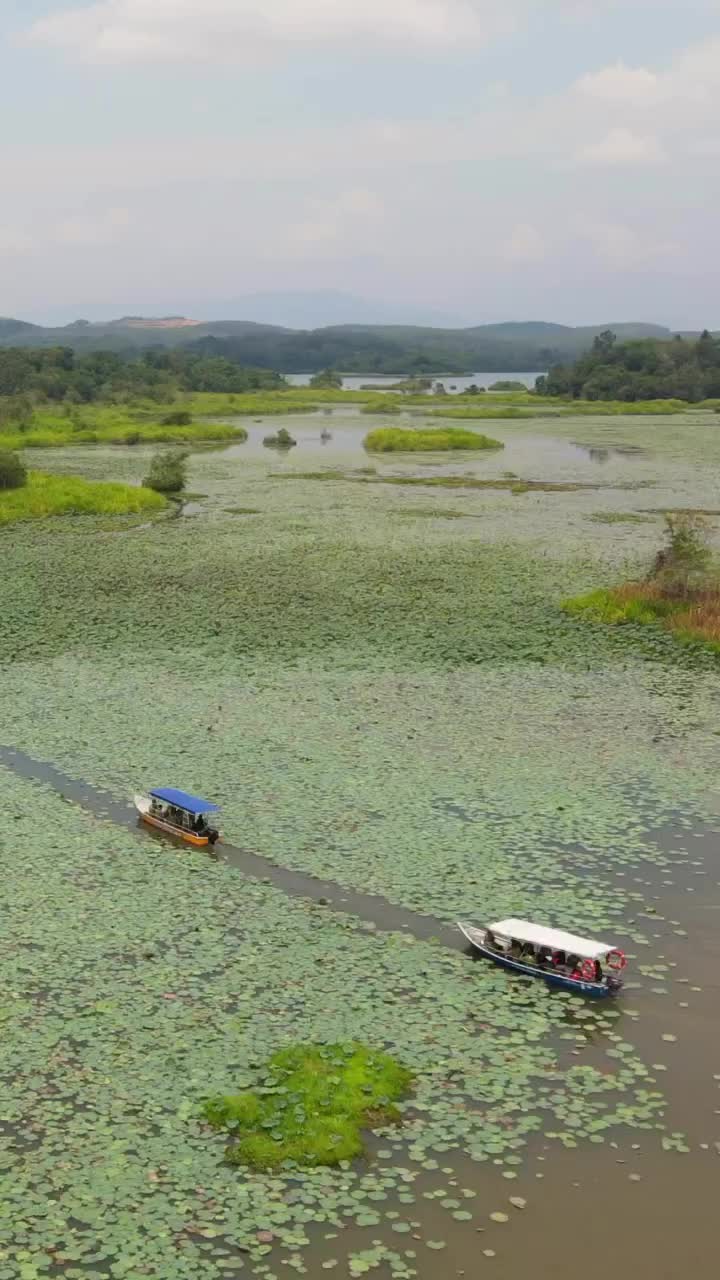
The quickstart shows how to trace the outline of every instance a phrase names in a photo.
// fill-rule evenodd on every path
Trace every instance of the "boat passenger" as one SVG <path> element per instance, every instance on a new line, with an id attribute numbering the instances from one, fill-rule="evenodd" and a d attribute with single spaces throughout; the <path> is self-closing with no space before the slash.
<path id="1" fill-rule="evenodd" d="M 598 984 L 603 982 L 603 971 L 600 962 L 596 960 L 595 963 L 595 980 Z"/>

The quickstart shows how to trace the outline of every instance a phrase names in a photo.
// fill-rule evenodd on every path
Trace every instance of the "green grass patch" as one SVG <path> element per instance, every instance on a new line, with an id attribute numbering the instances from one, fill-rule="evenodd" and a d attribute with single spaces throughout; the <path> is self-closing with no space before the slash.
<path id="1" fill-rule="evenodd" d="M 481 404 L 456 404 L 454 399 L 452 408 L 432 409 L 432 416 L 447 419 L 523 419 L 545 417 L 639 416 L 672 415 L 688 412 L 687 402 L 676 400 L 657 400 L 640 402 L 559 400 L 530 396 L 506 396 L 498 394 L 494 408 L 488 396 Z"/>
<path id="2" fill-rule="evenodd" d="M 394 1103 L 407 1094 L 413 1081 L 410 1071 L 387 1055 L 356 1044 L 294 1046 L 277 1052 L 270 1060 L 261 1090 L 211 1099 L 204 1105 L 204 1115 L 213 1128 L 227 1131 L 233 1136 L 226 1153 L 230 1162 L 266 1171 L 288 1163 L 304 1167 L 333 1166 L 364 1154 L 362 1130 L 398 1123 L 401 1117 Z"/>
<path id="3" fill-rule="evenodd" d="M 139 403 L 132 407 L 95 406 L 64 412 L 57 409 L 40 409 L 35 412 L 31 421 L 21 427 L 8 424 L 0 427 L 0 449 L 50 448 L 92 444 L 114 444 L 130 446 L 151 443 L 163 444 L 244 441 L 248 437 L 244 428 L 225 423 L 197 422 L 174 424 L 160 421 L 166 411 L 162 408 Z"/>
<path id="4" fill-rule="evenodd" d="M 227 514 L 243 516 L 262 514 L 261 509 L 237 506 L 233 506 L 224 509 Z"/>
<path id="5" fill-rule="evenodd" d="M 720 593 L 715 586 L 699 589 L 684 598 L 668 598 L 656 582 L 636 582 L 613 588 L 597 590 L 588 594 L 567 600 L 561 606 L 564 612 L 574 617 L 584 617 L 593 622 L 615 625 L 628 624 L 659 624 L 683 644 L 720 654 Z"/>
<path id="6" fill-rule="evenodd" d="M 561 606 L 563 611 L 573 616 L 584 616 L 593 621 L 616 625 L 627 623 L 642 624 L 653 623 L 683 612 L 687 609 L 687 602 L 668 600 L 656 593 L 650 585 L 639 583 L 616 588 L 598 589 L 588 594 L 566 600 Z"/>
<path id="7" fill-rule="evenodd" d="M 369 433 L 364 442 L 364 446 L 367 450 L 375 452 L 421 452 L 432 451 L 443 452 L 451 450 L 479 450 L 500 449 L 504 447 L 502 443 L 474 431 L 450 428 L 444 429 L 424 428 L 380 428 Z"/>
<path id="8" fill-rule="evenodd" d="M 117 483 L 95 482 L 72 476 L 59 476 L 31 471 L 27 484 L 22 488 L 0 492 L 0 526 L 20 521 L 42 519 L 50 516 L 69 515 L 120 515 L 140 513 L 151 514 L 162 510 L 168 505 L 161 495 L 151 490 Z"/>

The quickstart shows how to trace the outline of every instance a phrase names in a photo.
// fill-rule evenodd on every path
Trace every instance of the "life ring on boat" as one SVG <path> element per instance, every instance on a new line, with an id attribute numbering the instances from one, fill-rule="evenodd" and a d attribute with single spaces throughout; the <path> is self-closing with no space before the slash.
<path id="1" fill-rule="evenodd" d="M 596 981 L 596 973 L 595 962 L 589 959 L 584 959 L 580 967 L 580 972 L 582 980 L 589 983 Z"/>
<path id="2" fill-rule="evenodd" d="M 616 972 L 620 972 L 626 968 L 627 964 L 627 958 L 624 952 L 620 950 L 614 950 L 608 954 L 608 968 Z"/>

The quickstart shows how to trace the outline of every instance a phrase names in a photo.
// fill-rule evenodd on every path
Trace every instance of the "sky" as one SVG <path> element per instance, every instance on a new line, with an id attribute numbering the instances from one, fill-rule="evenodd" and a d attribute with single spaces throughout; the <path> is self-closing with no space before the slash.
<path id="1" fill-rule="evenodd" d="M 0 313 L 42 322 L 107 317 L 130 311 L 243 318 L 249 295 L 337 292 L 363 300 L 358 319 L 443 319 L 462 324 L 538 319 L 574 324 L 643 319 L 679 328 L 720 327 L 720 256 L 716 250 L 720 185 L 720 0 L 445 0 L 2 0 L 0 7 L 0 175 Z"/>

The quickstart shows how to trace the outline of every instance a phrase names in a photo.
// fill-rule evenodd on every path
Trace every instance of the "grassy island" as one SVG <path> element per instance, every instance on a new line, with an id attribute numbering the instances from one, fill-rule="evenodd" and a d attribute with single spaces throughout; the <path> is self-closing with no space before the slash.
<path id="1" fill-rule="evenodd" d="M 361 1129 L 378 1128 L 400 1122 L 400 1113 L 393 1104 L 407 1093 L 413 1080 L 410 1071 L 389 1056 L 356 1044 L 295 1046 L 279 1051 L 270 1060 L 262 1091 L 212 1099 L 205 1104 L 204 1115 L 213 1128 L 229 1130 L 235 1136 L 226 1154 L 231 1163 L 270 1170 L 288 1161 L 301 1166 L 333 1166 L 364 1154 Z"/>
<path id="2" fill-rule="evenodd" d="M 563 610 L 572 616 L 586 617 L 589 621 L 610 624 L 659 624 L 686 643 L 698 643 L 720 653 L 720 572 L 714 563 L 707 542 L 708 531 L 704 516 L 684 514 L 666 515 L 668 535 L 666 546 L 657 554 L 653 568 L 646 579 L 627 583 L 616 587 L 600 589 L 564 602 Z"/>
<path id="3" fill-rule="evenodd" d="M 367 450 L 375 452 L 415 452 L 459 450 L 477 450 L 500 449 L 504 447 L 502 443 L 475 431 L 459 428 L 396 428 L 380 428 L 369 433 L 364 442 L 364 446 Z"/>
<path id="4" fill-rule="evenodd" d="M 166 501 L 160 494 L 148 489 L 117 483 L 104 483 L 89 481 L 80 477 L 55 475 L 32 471 L 22 487 L 0 490 L 0 527 L 19 521 L 41 519 L 52 516 L 69 515 L 119 515 L 158 512 L 166 506 Z"/>

